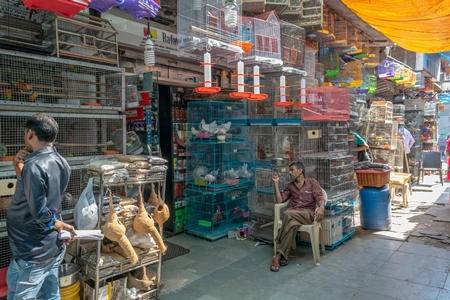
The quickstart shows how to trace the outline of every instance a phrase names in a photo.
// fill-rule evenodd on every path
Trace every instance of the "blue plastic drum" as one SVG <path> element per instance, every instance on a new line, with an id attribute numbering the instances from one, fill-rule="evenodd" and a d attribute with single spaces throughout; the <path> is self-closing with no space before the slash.
<path id="1" fill-rule="evenodd" d="M 368 230 L 391 230 L 391 215 L 390 192 L 386 187 L 377 188 L 373 187 L 363 187 L 360 191 L 360 198 L 361 202 L 360 209 L 360 217 L 361 227 Z"/>

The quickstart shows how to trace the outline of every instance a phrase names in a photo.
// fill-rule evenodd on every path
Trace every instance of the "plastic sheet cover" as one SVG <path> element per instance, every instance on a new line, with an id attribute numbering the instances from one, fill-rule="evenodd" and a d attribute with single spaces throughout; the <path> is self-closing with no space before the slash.
<path id="1" fill-rule="evenodd" d="M 362 19 L 402 48 L 415 52 L 430 53 L 444 52 L 450 50 L 450 8 L 449 1 L 435 0 L 398 0 L 394 2 L 390 0 L 341 0 Z"/>

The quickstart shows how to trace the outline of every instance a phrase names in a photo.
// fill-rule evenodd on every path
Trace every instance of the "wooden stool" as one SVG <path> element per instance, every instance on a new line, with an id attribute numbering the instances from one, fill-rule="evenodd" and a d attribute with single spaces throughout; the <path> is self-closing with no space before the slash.
<path id="1" fill-rule="evenodd" d="M 408 192 L 409 184 L 407 183 L 404 184 L 390 183 L 391 199 L 391 200 L 395 198 L 396 190 L 397 189 L 401 189 L 402 193 L 403 203 L 403 207 L 408 207 Z"/>

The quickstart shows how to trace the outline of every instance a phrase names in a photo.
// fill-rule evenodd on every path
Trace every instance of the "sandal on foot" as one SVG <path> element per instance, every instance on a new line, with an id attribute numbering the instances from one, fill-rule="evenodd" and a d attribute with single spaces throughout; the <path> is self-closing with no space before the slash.
<path id="1" fill-rule="evenodd" d="M 289 259 L 285 259 L 283 256 L 280 261 L 280 266 L 287 266 L 289 263 Z"/>
<path id="2" fill-rule="evenodd" d="M 278 272 L 280 267 L 280 264 L 279 259 L 278 261 L 275 257 L 272 261 L 270 268 L 271 271 L 274 272 Z"/>

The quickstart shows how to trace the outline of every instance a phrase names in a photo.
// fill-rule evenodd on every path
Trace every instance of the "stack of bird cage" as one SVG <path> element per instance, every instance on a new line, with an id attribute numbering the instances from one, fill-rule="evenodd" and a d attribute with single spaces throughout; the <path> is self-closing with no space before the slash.
<path id="1" fill-rule="evenodd" d="M 305 42 L 305 58 L 304 69 L 307 73 L 306 77 L 309 79 L 313 79 L 315 75 L 316 51 L 315 47 L 310 43 L 309 42 Z M 310 83 L 309 86 L 311 86 L 314 84 L 311 84 L 311 80 L 310 80 L 306 83 Z"/>
<path id="2" fill-rule="evenodd" d="M 228 66 L 232 67 L 236 66 L 237 62 L 242 61 L 248 66 L 251 65 L 259 65 L 263 68 L 267 68 L 275 66 L 280 66 L 284 63 L 281 58 L 280 33 L 280 24 L 274 11 L 269 11 L 269 12 L 253 17 L 242 17 L 241 33 L 242 37 L 240 42 L 244 52 L 243 54 L 239 54 L 233 55 L 228 58 Z"/>
<path id="3" fill-rule="evenodd" d="M 307 88 L 306 92 L 307 94 L 307 102 L 310 106 L 302 108 L 301 117 L 302 121 L 321 121 L 344 120 L 348 120 L 350 116 L 350 90 L 345 88 L 331 87 L 318 87 L 314 88 Z"/>
<path id="4" fill-rule="evenodd" d="M 290 163 L 291 162 L 295 161 L 299 154 L 300 130 L 300 126 L 277 126 L 275 129 L 275 157 L 288 159 Z"/>
<path id="5" fill-rule="evenodd" d="M 370 107 L 370 121 L 374 123 L 391 123 L 393 118 L 393 103 L 389 101 L 387 101 L 383 99 L 379 99 L 379 100 L 372 101 L 372 103 Z"/>
<path id="6" fill-rule="evenodd" d="M 263 101 L 247 101 L 248 112 L 247 110 L 249 124 L 263 124 L 270 125 L 273 123 L 274 113 L 274 108 L 273 103 L 278 100 L 275 100 L 275 96 L 277 92 L 276 78 L 272 77 L 265 76 L 260 78 L 260 93 L 269 95 L 267 99 Z"/>
<path id="7" fill-rule="evenodd" d="M 299 160 L 305 165 L 306 171 L 306 176 L 317 179 L 323 188 L 327 191 L 330 201 L 342 193 L 348 193 L 353 195 L 354 185 L 354 179 L 353 164 L 357 158 L 353 154 L 349 153 L 349 144 L 348 136 L 349 130 L 348 123 L 344 121 L 338 121 L 334 122 L 321 122 L 314 125 L 300 127 Z"/>

